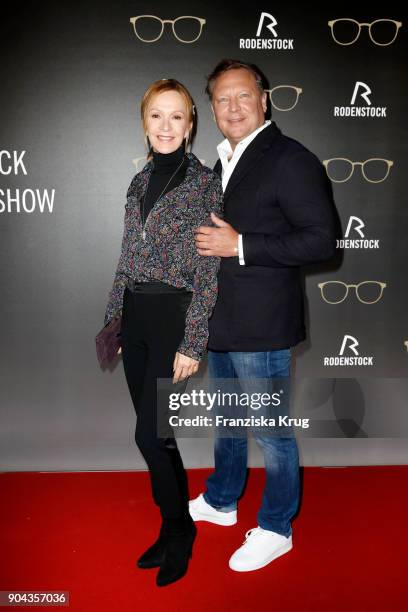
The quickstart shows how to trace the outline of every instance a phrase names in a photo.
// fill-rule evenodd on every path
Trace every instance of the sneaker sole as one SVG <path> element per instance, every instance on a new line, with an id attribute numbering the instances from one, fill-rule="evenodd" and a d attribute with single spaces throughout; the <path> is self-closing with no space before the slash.
<path id="1" fill-rule="evenodd" d="M 260 569 L 264 567 L 281 556 L 292 550 L 293 546 L 292 542 L 289 544 L 287 544 L 274 553 L 262 562 L 250 567 L 245 568 L 240 568 L 240 569 L 233 567 L 229 564 L 230 569 L 237 572 L 243 572 L 254 571 Z"/>
<path id="2" fill-rule="evenodd" d="M 231 517 L 227 517 L 224 519 L 200 512 L 201 513 L 195 513 L 193 509 L 189 509 L 190 517 L 195 521 L 204 521 L 208 522 L 222 526 L 231 526 L 237 524 L 237 517 L 233 518 Z"/>

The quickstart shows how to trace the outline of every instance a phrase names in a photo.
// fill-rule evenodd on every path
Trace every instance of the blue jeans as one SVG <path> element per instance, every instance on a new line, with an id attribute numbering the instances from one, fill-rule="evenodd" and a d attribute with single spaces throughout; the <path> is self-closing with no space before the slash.
<path id="1" fill-rule="evenodd" d="M 299 464 L 297 444 L 295 437 L 271 437 L 261 436 L 253 432 L 256 441 L 263 451 L 266 471 L 266 481 L 261 505 L 257 516 L 258 524 L 261 528 L 273 531 L 287 537 L 292 533 L 290 522 L 297 509 L 299 501 Z M 247 468 L 247 438 L 224 438 L 216 436 L 215 441 L 215 470 L 206 481 L 207 489 L 203 496 L 206 502 L 219 510 L 227 512 L 236 509 L 238 499 L 242 493 L 245 483 Z M 219 379 L 289 377 L 290 371 L 290 349 L 262 352 L 221 352 L 209 351 L 208 359 L 210 377 Z"/>

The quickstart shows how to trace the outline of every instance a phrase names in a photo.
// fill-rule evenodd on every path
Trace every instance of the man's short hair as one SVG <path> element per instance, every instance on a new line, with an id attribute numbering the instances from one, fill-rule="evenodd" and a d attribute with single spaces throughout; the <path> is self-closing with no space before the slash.
<path id="1" fill-rule="evenodd" d="M 224 59 L 219 62 L 211 73 L 207 77 L 207 84 L 205 90 L 211 102 L 212 98 L 212 94 L 215 82 L 218 77 L 229 70 L 240 69 L 244 69 L 251 73 L 254 77 L 257 85 L 262 94 L 264 91 L 265 77 L 259 68 L 254 64 L 232 59 Z"/>

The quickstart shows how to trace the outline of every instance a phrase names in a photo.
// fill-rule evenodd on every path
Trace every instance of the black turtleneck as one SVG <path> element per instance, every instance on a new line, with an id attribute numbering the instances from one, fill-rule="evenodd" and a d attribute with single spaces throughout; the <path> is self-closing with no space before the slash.
<path id="1" fill-rule="evenodd" d="M 184 179 L 189 162 L 185 154 L 184 146 L 182 145 L 175 151 L 171 153 L 165 154 L 153 152 L 153 168 L 142 209 L 142 213 L 143 217 L 142 222 L 144 223 L 150 211 L 161 194 L 163 195 L 181 184 Z"/>

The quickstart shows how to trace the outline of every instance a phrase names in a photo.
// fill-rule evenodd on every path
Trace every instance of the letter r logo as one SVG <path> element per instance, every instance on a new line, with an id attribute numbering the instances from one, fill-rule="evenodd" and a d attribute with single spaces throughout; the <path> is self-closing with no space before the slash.
<path id="1" fill-rule="evenodd" d="M 356 348 L 359 344 L 356 338 L 350 335 L 346 334 L 343 339 L 342 345 L 340 350 L 339 355 L 343 355 L 345 349 L 348 341 L 350 341 L 349 349 L 353 351 L 356 356 L 360 355 L 359 354 Z"/>
<path id="2" fill-rule="evenodd" d="M 368 96 L 372 93 L 371 90 L 368 85 L 362 82 L 358 81 L 357 81 L 355 85 L 350 105 L 354 105 L 357 94 L 360 87 L 365 90 L 361 95 L 361 96 L 365 101 L 368 106 L 370 106 L 371 102 Z"/>
<path id="3" fill-rule="evenodd" d="M 270 22 L 266 27 L 267 27 L 275 38 L 278 36 L 277 33 L 274 28 L 277 24 L 277 22 L 275 18 L 270 14 L 265 12 L 262 12 L 260 18 L 256 35 L 259 38 L 262 28 L 265 17 L 269 18 Z"/>
<path id="4" fill-rule="evenodd" d="M 351 230 L 354 229 L 361 237 L 362 238 L 364 238 L 364 234 L 362 230 L 365 226 L 365 225 L 361 219 L 355 216 L 350 216 L 346 231 L 344 237 L 347 238 L 348 237 Z M 357 225 L 353 228 L 353 221 L 355 221 Z"/>

